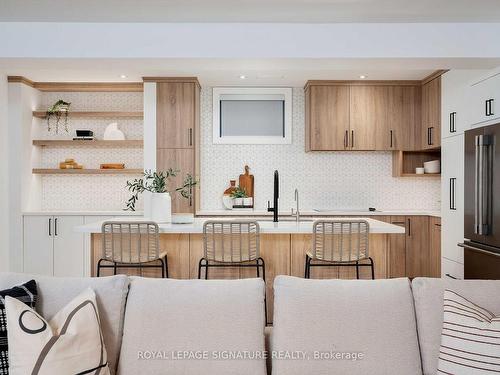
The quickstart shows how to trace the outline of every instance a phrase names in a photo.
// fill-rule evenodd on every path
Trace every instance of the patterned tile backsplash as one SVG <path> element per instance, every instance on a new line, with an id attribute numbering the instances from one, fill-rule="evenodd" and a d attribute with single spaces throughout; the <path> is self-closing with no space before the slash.
<path id="1" fill-rule="evenodd" d="M 213 145 L 212 140 L 212 87 L 203 87 L 201 93 L 201 210 L 214 210 L 223 208 L 221 198 L 222 193 L 229 185 L 229 179 L 237 179 L 246 163 L 251 167 L 251 172 L 255 177 L 255 209 L 266 209 L 268 200 L 273 198 L 273 172 L 276 168 L 280 174 L 280 210 L 287 211 L 294 206 L 294 188 L 299 189 L 301 209 L 322 208 L 346 208 L 365 209 L 369 207 L 385 210 L 440 210 L 440 179 L 398 178 L 392 177 L 392 152 L 318 152 L 306 153 L 304 143 L 304 94 L 302 88 L 293 88 L 293 136 L 291 145 Z"/>
<path id="2" fill-rule="evenodd" d="M 121 210 L 129 196 L 126 186 L 126 181 L 136 176 L 130 175 L 73 175 L 69 176 L 59 175 L 43 175 L 41 188 L 42 198 L 41 208 L 45 210 L 108 211 Z M 59 147 L 45 147 L 41 149 L 40 159 L 36 166 L 43 168 L 58 168 L 58 163 L 67 158 L 74 158 L 79 164 L 83 164 L 85 168 L 99 168 L 100 163 L 125 163 L 126 168 L 143 168 L 143 150 L 139 148 L 113 148 Z M 60 99 L 71 102 L 71 111 L 141 111 L 143 107 L 143 93 L 100 92 L 78 93 L 46 93 L 42 94 L 41 100 L 42 104 L 41 109 L 45 109 Z M 143 121 L 139 119 L 115 119 L 79 118 L 69 120 L 70 132 L 66 133 L 61 125 L 57 135 L 53 132 L 48 132 L 45 120 L 39 120 L 35 127 L 34 138 L 43 139 L 72 139 L 76 129 L 88 129 L 93 131 L 96 139 L 102 139 L 106 126 L 112 122 L 117 122 L 119 129 L 123 131 L 127 139 L 143 139 Z M 142 201 L 139 201 L 137 209 L 142 209 Z"/>

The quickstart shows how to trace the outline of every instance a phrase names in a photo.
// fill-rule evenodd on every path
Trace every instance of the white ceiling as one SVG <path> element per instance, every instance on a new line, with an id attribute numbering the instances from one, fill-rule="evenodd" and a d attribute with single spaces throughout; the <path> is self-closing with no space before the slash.
<path id="1" fill-rule="evenodd" d="M 20 75 L 36 81 L 141 81 L 143 76 L 197 76 L 203 85 L 252 85 L 301 86 L 308 80 L 316 79 L 347 80 L 359 79 L 360 74 L 371 80 L 385 80 L 389 79 L 406 80 L 421 79 L 438 69 L 490 69 L 500 66 L 500 59 L 260 59 L 129 59 L 0 59 L 0 71 L 8 75 Z M 240 75 L 245 75 L 247 79 L 241 80 Z M 122 74 L 128 76 L 124 79 L 120 78 Z"/>
<path id="2" fill-rule="evenodd" d="M 0 0 L 0 21 L 59 22 L 283 22 L 306 23 L 351 22 L 500 22 L 500 1 L 496 0 L 104 0 Z"/>

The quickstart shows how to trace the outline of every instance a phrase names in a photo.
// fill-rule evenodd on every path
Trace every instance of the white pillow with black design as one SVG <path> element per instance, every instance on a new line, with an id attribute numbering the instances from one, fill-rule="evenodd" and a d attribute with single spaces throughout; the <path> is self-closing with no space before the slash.
<path id="1" fill-rule="evenodd" d="M 35 280 L 31 280 L 23 284 L 12 287 L 12 288 L 0 291 L 0 375 L 9 375 L 7 331 L 7 325 L 5 307 L 5 297 L 8 296 L 13 297 L 23 302 L 30 307 L 34 309 L 37 299 L 37 286 Z"/>
<path id="2" fill-rule="evenodd" d="M 500 317 L 468 300 L 460 295 L 450 290 L 444 290 L 444 316 L 438 367 L 438 374 L 469 375 L 500 373 Z"/>
<path id="3" fill-rule="evenodd" d="M 48 322 L 31 308 L 14 298 L 6 297 L 5 301 L 7 320 L 9 348 L 9 375 L 15 375 L 36 374 L 41 375 L 68 374 L 83 374 L 106 375 L 110 374 L 107 362 L 107 355 L 102 336 L 95 295 L 94 291 L 89 288 L 73 300 L 61 310 Z"/>

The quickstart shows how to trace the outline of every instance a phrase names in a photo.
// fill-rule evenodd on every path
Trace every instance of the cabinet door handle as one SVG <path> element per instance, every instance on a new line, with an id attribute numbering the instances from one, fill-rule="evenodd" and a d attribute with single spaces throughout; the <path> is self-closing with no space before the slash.
<path id="1" fill-rule="evenodd" d="M 193 146 L 193 136 L 192 138 L 193 133 L 192 128 L 189 128 L 188 132 L 189 140 L 189 146 Z"/>
<path id="2" fill-rule="evenodd" d="M 393 130 L 390 130 L 390 148 L 393 148 Z"/>
<path id="3" fill-rule="evenodd" d="M 57 230 L 57 220 L 59 219 L 55 218 L 54 221 L 54 233 L 56 237 L 58 235 Z"/>
<path id="4" fill-rule="evenodd" d="M 456 131 L 456 112 L 451 112 L 450 115 L 450 133 L 455 133 Z"/>
<path id="5" fill-rule="evenodd" d="M 348 130 L 345 131 L 344 140 L 344 147 L 347 148 L 348 148 Z"/>
<path id="6" fill-rule="evenodd" d="M 409 218 L 407 219 L 408 227 L 408 236 L 411 237 L 411 219 Z"/>
<path id="7" fill-rule="evenodd" d="M 456 178 L 450 178 L 449 181 L 449 190 L 450 188 L 449 197 L 449 206 L 450 210 L 456 210 Z"/>
<path id="8" fill-rule="evenodd" d="M 433 145 L 433 131 L 434 127 L 428 127 L 428 144 L 429 146 Z"/>
<path id="9" fill-rule="evenodd" d="M 445 276 L 449 277 L 449 278 L 457 280 L 458 279 L 450 274 L 446 273 Z"/>
<path id="10" fill-rule="evenodd" d="M 52 220 L 50 217 L 48 220 L 48 235 L 51 236 L 52 236 L 51 229 L 52 224 Z"/>
<path id="11" fill-rule="evenodd" d="M 190 191 L 189 202 L 189 206 L 192 207 L 192 187 L 190 187 Z"/>
<path id="12" fill-rule="evenodd" d="M 485 114 L 486 116 L 490 116 L 494 115 L 493 108 L 492 104 L 493 105 L 494 100 L 495 99 L 491 98 L 485 101 Z"/>
<path id="13" fill-rule="evenodd" d="M 351 133 L 351 147 L 354 148 L 354 130 L 352 130 Z"/>

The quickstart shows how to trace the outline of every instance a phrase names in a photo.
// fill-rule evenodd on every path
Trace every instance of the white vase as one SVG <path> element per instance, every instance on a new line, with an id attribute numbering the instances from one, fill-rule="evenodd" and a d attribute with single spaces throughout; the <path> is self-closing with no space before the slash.
<path id="1" fill-rule="evenodd" d="M 151 214 L 150 216 L 151 220 L 160 223 L 170 223 L 172 214 L 171 211 L 171 198 L 169 193 L 152 193 L 151 195 L 150 206 Z"/>

